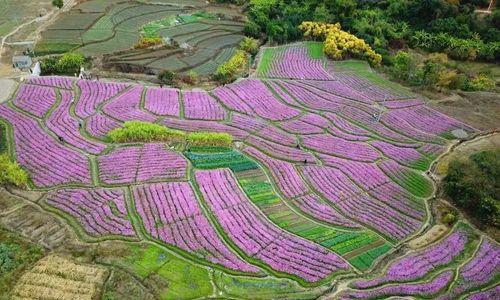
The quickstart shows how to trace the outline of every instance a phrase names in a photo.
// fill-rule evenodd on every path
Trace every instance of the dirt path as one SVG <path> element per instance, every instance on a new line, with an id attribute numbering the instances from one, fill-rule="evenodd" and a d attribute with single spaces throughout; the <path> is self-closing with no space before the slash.
<path id="1" fill-rule="evenodd" d="M 17 84 L 14 80 L 10 79 L 4 79 L 0 78 L 0 103 L 2 103 L 8 100 L 16 88 Z"/>

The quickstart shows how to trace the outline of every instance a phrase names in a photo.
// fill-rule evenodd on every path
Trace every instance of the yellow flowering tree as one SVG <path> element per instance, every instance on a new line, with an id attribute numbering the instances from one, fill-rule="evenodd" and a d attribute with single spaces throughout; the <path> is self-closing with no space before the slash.
<path id="1" fill-rule="evenodd" d="M 299 27 L 304 33 L 304 37 L 315 37 L 324 39 L 324 51 L 327 56 L 335 60 L 340 60 L 350 56 L 367 60 L 374 67 L 379 66 L 382 60 L 381 55 L 377 53 L 363 40 L 347 32 L 342 30 L 339 23 L 332 24 L 317 22 L 311 22 L 303 22 Z"/>

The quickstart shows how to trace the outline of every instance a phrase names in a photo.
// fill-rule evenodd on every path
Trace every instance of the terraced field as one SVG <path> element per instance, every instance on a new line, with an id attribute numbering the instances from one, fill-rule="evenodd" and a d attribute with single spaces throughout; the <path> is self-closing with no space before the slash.
<path id="1" fill-rule="evenodd" d="M 429 108 L 416 96 L 387 82 L 356 62 L 332 63 L 319 54 L 317 44 L 289 45 L 261 56 L 256 75 L 210 91 L 186 91 L 112 82 L 79 80 L 63 77 L 32 78 L 23 84 L 11 100 L 0 106 L 0 117 L 7 127 L 9 152 L 31 175 L 30 188 L 43 194 L 40 202 L 43 208 L 64 218 L 84 242 L 110 241 L 149 242 L 156 246 L 138 251 L 127 263 L 147 277 L 152 267 L 162 276 L 176 278 L 164 298 L 228 297 L 249 298 L 253 291 L 258 299 L 287 298 L 309 299 L 330 291 L 333 299 L 372 299 L 400 296 L 452 299 L 462 298 L 481 299 L 498 294 L 500 267 L 500 248 L 497 243 L 478 233 L 466 223 L 459 222 L 442 239 L 408 252 L 404 245 L 432 225 L 428 200 L 434 194 L 434 185 L 426 173 L 432 162 L 450 146 L 456 129 L 475 135 L 475 129 Z M 234 148 L 194 147 L 181 151 L 161 143 L 112 144 L 105 134 L 131 120 L 152 122 L 183 131 L 229 132 L 235 139 Z M 182 287 L 182 272 L 173 272 L 164 266 L 156 245 L 183 260 L 166 260 L 174 270 L 183 267 L 198 288 Z M 333 279 L 345 282 L 345 288 L 329 290 Z"/>
<path id="2" fill-rule="evenodd" d="M 193 69 L 200 75 L 208 75 L 213 73 L 218 65 L 228 60 L 234 52 L 237 45 L 242 39 L 243 21 L 233 21 L 233 16 L 224 19 L 217 15 L 217 7 L 208 14 L 201 13 L 208 5 L 203 1 L 114 1 L 92 0 L 81 3 L 65 14 L 43 32 L 41 41 L 37 44 L 36 49 L 40 54 L 63 52 L 76 49 L 87 56 L 104 56 L 104 66 L 126 72 L 133 70 L 139 72 L 158 72 L 165 69 L 180 73 Z M 140 39 L 146 26 L 149 35 L 153 34 L 165 41 L 166 46 L 152 49 L 133 49 Z"/>

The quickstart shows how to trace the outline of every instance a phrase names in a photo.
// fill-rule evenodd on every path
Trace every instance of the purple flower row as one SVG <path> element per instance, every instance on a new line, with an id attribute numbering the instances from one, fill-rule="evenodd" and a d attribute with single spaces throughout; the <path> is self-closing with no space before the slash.
<path id="1" fill-rule="evenodd" d="M 12 124 L 14 131 L 15 147 L 18 162 L 24 167 L 28 169 L 34 184 L 40 187 L 48 187 L 56 185 L 75 183 L 79 183 L 86 184 L 91 182 L 89 163 L 88 159 L 83 155 L 64 146 L 42 129 L 37 121 L 28 117 L 9 108 L 5 105 L 0 105 L 0 117 Z"/>
<path id="2" fill-rule="evenodd" d="M 16 97 L 13 102 L 17 107 L 38 117 L 42 118 L 50 109 L 56 102 L 56 94 L 54 88 L 36 85 L 22 84 L 20 87 Z"/>
<path id="3" fill-rule="evenodd" d="M 403 110 L 393 110 L 383 114 L 380 120 L 386 125 L 390 128 L 402 133 L 407 136 L 419 141 L 431 143 L 442 143 L 442 141 L 439 137 L 434 134 L 428 133 L 420 130 L 414 127 L 414 123 L 412 119 L 406 116 Z"/>
<path id="4" fill-rule="evenodd" d="M 120 83 L 98 81 L 82 80 L 77 81 L 77 85 L 80 89 L 81 93 L 75 107 L 75 112 L 77 116 L 81 118 L 85 118 L 95 114 L 98 105 L 110 99 L 115 96 L 119 93 L 123 91 L 127 86 L 126 84 Z"/>
<path id="5" fill-rule="evenodd" d="M 249 144 L 269 155 L 276 158 L 288 161 L 307 163 L 314 163 L 316 160 L 314 156 L 310 153 L 298 148 L 294 147 L 289 147 L 282 145 L 260 138 L 256 136 L 251 136 L 245 141 Z"/>
<path id="6" fill-rule="evenodd" d="M 462 295 L 466 292 L 472 290 L 488 283 L 496 278 L 497 279 L 500 272 L 500 246 L 496 243 L 485 238 L 480 245 L 479 248 L 473 257 L 463 266 L 459 270 L 459 275 L 449 294 L 441 298 L 444 299 L 453 299 L 460 295 Z"/>
<path id="7" fill-rule="evenodd" d="M 281 192 L 288 198 L 293 198 L 299 196 L 304 195 L 309 192 L 307 187 L 302 180 L 302 179 L 294 167 L 293 164 L 271 158 L 256 149 L 251 147 L 247 147 L 244 152 L 248 154 L 256 159 L 260 162 L 264 164 L 266 168 L 270 171 Z"/>
<path id="8" fill-rule="evenodd" d="M 243 140 L 248 137 L 249 134 L 245 131 L 240 129 L 213 121 L 193 120 L 189 120 L 173 119 L 167 118 L 162 120 L 161 124 L 171 128 L 180 130 L 193 132 L 194 131 L 208 131 L 213 132 L 226 133 L 231 134 L 234 138 L 238 139 Z"/>
<path id="9" fill-rule="evenodd" d="M 302 105 L 311 109 L 321 110 L 325 110 L 333 112 L 338 111 L 344 104 L 339 102 L 329 101 L 311 92 L 307 89 L 302 86 L 297 85 L 295 82 L 287 81 L 283 81 L 279 83 Z"/>
<path id="10" fill-rule="evenodd" d="M 400 186 L 392 181 L 377 165 L 353 161 L 325 155 L 319 155 L 325 164 L 339 169 L 346 174 L 353 181 L 371 196 L 391 207 L 419 221 L 423 220 L 426 214 L 425 207 L 422 202 L 417 199 L 411 194 Z"/>
<path id="11" fill-rule="evenodd" d="M 373 135 L 368 131 L 350 122 L 338 115 L 333 113 L 328 112 L 325 115 L 336 127 L 345 132 L 357 136 L 364 136 L 369 137 Z"/>
<path id="12" fill-rule="evenodd" d="M 411 120 L 411 125 L 420 130 L 427 133 L 432 134 L 440 134 L 451 131 L 455 129 L 463 129 L 469 132 L 474 132 L 475 129 L 461 122 L 451 118 L 441 113 L 426 106 L 417 106 L 419 107 L 414 107 L 398 110 L 398 114 L 405 120 Z"/>
<path id="13" fill-rule="evenodd" d="M 121 124 L 113 119 L 101 113 L 96 114 L 91 116 L 86 120 L 86 131 L 94 137 L 99 138 L 103 138 L 112 130 L 121 126 Z"/>
<path id="14" fill-rule="evenodd" d="M 133 189 L 136 208 L 145 226 L 147 232 L 157 239 L 180 248 L 194 255 L 231 269 L 244 272 L 255 273 L 260 272 L 257 268 L 249 264 L 238 257 L 223 243 L 213 227 L 202 212 L 192 189 L 188 182 L 172 182 L 138 186 Z"/>
<path id="15" fill-rule="evenodd" d="M 72 86 L 74 78 L 69 77 L 55 76 L 43 76 L 41 77 L 32 77 L 27 80 L 28 83 L 33 84 L 47 86 L 60 88 L 67 89 L 72 89 Z"/>
<path id="16" fill-rule="evenodd" d="M 253 79 L 247 79 L 216 89 L 214 93 L 224 104 L 233 110 L 251 115 L 255 115 L 273 121 L 278 121 L 292 118 L 299 115 L 300 111 L 290 107 L 280 102 L 266 86 L 263 82 Z M 221 92 L 221 90 L 227 90 L 228 88 L 233 93 L 225 92 Z"/>
<path id="17" fill-rule="evenodd" d="M 447 287 L 452 280 L 454 273 L 450 269 L 441 273 L 430 281 L 418 283 L 403 283 L 385 286 L 373 290 L 355 291 L 348 291 L 341 293 L 338 297 L 338 299 L 374 299 L 387 298 L 393 296 L 407 296 L 430 297 L 438 293 Z"/>
<path id="18" fill-rule="evenodd" d="M 270 87 L 272 91 L 278 95 L 283 101 L 289 105 L 294 106 L 299 106 L 299 103 L 295 100 L 293 99 L 291 95 L 286 92 L 277 82 L 278 81 L 274 81 L 268 80 L 270 81 L 265 81 Z"/>
<path id="19" fill-rule="evenodd" d="M 378 200 L 371 197 L 350 181 L 350 179 L 339 170 L 328 167 L 307 166 L 302 168 L 303 173 L 314 188 L 335 205 L 336 205 L 343 214 L 362 223 L 366 224 L 393 239 L 400 240 L 415 232 L 422 224 L 422 222 L 409 218 L 386 204 Z"/>
<path id="20" fill-rule="evenodd" d="M 359 224 L 347 218 L 325 203 L 317 196 L 313 194 L 308 194 L 308 195 L 297 197 L 291 200 L 300 210 L 318 220 L 326 222 L 331 224 L 335 226 L 340 226 L 354 228 L 362 228 Z"/>
<path id="21" fill-rule="evenodd" d="M 468 240 L 468 236 L 466 232 L 460 229 L 455 231 L 445 239 L 433 245 L 415 253 L 405 256 L 391 263 L 383 275 L 374 279 L 363 281 L 358 281 L 353 284 L 354 287 L 362 289 L 371 288 L 383 284 L 391 282 L 406 282 L 419 280 L 432 272 L 436 268 L 444 266 L 448 264 L 463 251 Z"/>
<path id="22" fill-rule="evenodd" d="M 226 117 L 226 112 L 222 106 L 213 98 L 206 92 L 202 90 L 198 91 L 184 91 L 183 94 L 184 114 L 187 119 L 215 120 L 224 120 Z"/>
<path id="23" fill-rule="evenodd" d="M 396 146 L 395 144 L 381 141 L 374 141 L 370 144 L 383 153 L 386 157 L 394 160 L 402 164 L 407 166 L 411 166 L 415 162 L 423 158 L 422 154 L 413 148 Z"/>
<path id="24" fill-rule="evenodd" d="M 84 189 L 61 189 L 63 190 L 52 191 L 48 193 L 46 200 L 48 204 L 64 211 L 77 219 L 79 223 L 83 226 L 86 232 L 93 236 L 113 235 L 136 236 L 126 210 L 123 190 L 117 189 L 112 190 L 108 189 L 94 189 L 90 190 Z"/>
<path id="25" fill-rule="evenodd" d="M 175 152 L 167 151 L 164 144 L 146 144 L 142 147 L 130 147 L 120 148 L 98 158 L 100 174 L 100 178 L 104 183 L 111 184 L 120 184 L 142 182 L 151 180 L 170 179 L 183 178 L 186 174 L 187 163 L 181 155 Z"/>
<path id="26" fill-rule="evenodd" d="M 128 91 L 122 94 L 115 99 L 111 102 L 106 104 L 103 108 L 103 111 L 110 116 L 118 120 L 123 121 L 140 121 L 153 122 L 157 119 L 156 116 L 148 112 L 141 110 L 140 105 L 142 95 L 143 91 L 143 86 L 137 85 Z"/>
<path id="27" fill-rule="evenodd" d="M 374 102 L 365 96 L 349 86 L 339 81 L 319 81 L 307 80 L 305 81 L 301 81 L 301 83 L 313 86 L 317 88 L 335 95 L 349 99 L 356 100 L 365 103 L 369 103 Z"/>
<path id="28" fill-rule="evenodd" d="M 179 94 L 179 90 L 170 88 L 148 88 L 146 92 L 145 99 L 145 109 L 153 113 L 158 115 L 165 116 L 178 117 L 180 113 Z"/>
<path id="29" fill-rule="evenodd" d="M 308 48 L 304 46 L 289 46 L 291 47 L 272 49 L 266 51 L 274 51 L 272 62 L 267 73 L 259 75 L 265 77 L 284 78 L 311 79 L 329 80 L 333 78 L 327 71 L 324 66 L 325 62 L 320 59 L 314 59 L 309 56 Z"/>
<path id="30" fill-rule="evenodd" d="M 265 218 L 259 210 L 252 205 L 250 201 L 243 193 L 229 170 L 225 169 L 210 171 L 197 171 L 195 176 L 201 192 L 213 213 L 225 231 L 238 247 L 249 256 L 257 258 L 264 262 L 276 271 L 292 274 L 301 277 L 307 281 L 314 282 L 325 278 L 334 272 L 344 269 L 348 269 L 348 265 L 338 256 L 319 246 L 283 231 Z"/>
<path id="31" fill-rule="evenodd" d="M 373 101 L 381 102 L 385 99 L 386 100 L 397 100 L 407 98 L 407 96 L 393 89 L 385 88 L 375 84 L 364 78 L 350 74 L 344 74 L 340 73 L 336 75 L 339 80 L 339 82 L 361 94 L 365 97 Z"/>
<path id="32" fill-rule="evenodd" d="M 318 135 L 309 135 L 303 137 L 303 143 L 308 148 L 328 155 L 339 156 L 352 160 L 368 162 L 372 162 L 380 158 L 380 154 L 367 144 L 365 143 L 347 141 L 341 138 L 335 137 L 329 134 L 322 134 Z"/>
<path id="33" fill-rule="evenodd" d="M 104 144 L 88 140 L 79 132 L 79 122 L 74 117 L 70 115 L 70 107 L 74 97 L 72 92 L 61 90 L 61 103 L 52 113 L 49 117 L 46 123 L 47 127 L 59 137 L 63 138 L 64 142 L 83 151 L 93 154 L 98 154 L 103 151 L 106 147 Z"/>

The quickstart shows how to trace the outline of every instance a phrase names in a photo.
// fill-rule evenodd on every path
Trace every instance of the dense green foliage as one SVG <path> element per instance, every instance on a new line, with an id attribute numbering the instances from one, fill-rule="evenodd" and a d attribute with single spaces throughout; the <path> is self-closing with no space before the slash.
<path id="1" fill-rule="evenodd" d="M 62 0 L 52 0 L 52 5 L 60 9 L 61 8 L 64 6 L 64 1 Z"/>
<path id="2" fill-rule="evenodd" d="M 17 162 L 11 161 L 7 154 L 0 154 L 0 185 L 14 185 L 18 187 L 25 187 L 28 182 L 28 175 L 25 170 L 22 169 Z"/>
<path id="3" fill-rule="evenodd" d="M 259 45 L 258 40 L 255 39 L 250 37 L 246 37 L 240 42 L 239 47 L 240 49 L 252 55 L 256 55 L 259 49 Z"/>
<path id="4" fill-rule="evenodd" d="M 114 142 L 118 143 L 137 142 L 153 142 L 180 143 L 189 147 L 223 147 L 230 148 L 232 144 L 232 136 L 226 133 L 200 132 L 186 133 L 182 131 L 173 129 L 157 124 L 147 122 L 135 121 L 128 122 L 125 122 L 123 127 L 112 130 L 108 133 L 108 137 Z"/>
<path id="5" fill-rule="evenodd" d="M 449 1 L 441 0 L 332 0 L 328 1 L 308 0 L 301 1 L 293 0 L 250 0 L 248 15 L 249 19 L 245 28 L 245 33 L 250 36 L 259 37 L 265 36 L 272 42 L 282 43 L 300 39 L 302 35 L 298 27 L 303 21 L 312 21 L 332 23 L 340 23 L 345 30 L 350 32 L 371 45 L 375 51 L 384 55 L 389 55 L 388 49 L 400 49 L 409 43 L 433 51 L 443 51 L 454 57 L 462 59 L 476 59 L 493 60 L 499 56 L 500 26 L 500 15 L 497 9 L 491 16 L 478 16 L 474 11 L 479 2 L 475 0 Z M 422 39 L 422 35 L 436 41 L 433 45 L 427 45 Z"/>
<path id="6" fill-rule="evenodd" d="M 164 70 L 158 74 L 158 80 L 159 80 L 161 84 L 170 85 L 174 85 L 174 82 L 176 75 L 174 72 L 168 70 Z"/>
<path id="7" fill-rule="evenodd" d="M 37 245 L 26 242 L 15 235 L 0 229 L 0 289 L 1 293 L 10 290 L 12 286 L 23 271 L 27 269 L 43 256 L 43 249 Z"/>
<path id="8" fill-rule="evenodd" d="M 405 51 L 398 51 L 392 61 L 392 65 L 385 67 L 393 80 L 403 82 L 413 86 L 434 87 L 440 90 L 454 90 L 477 91 L 491 91 L 495 89 L 495 81 L 486 74 L 465 74 L 457 69 L 456 63 L 451 62 L 446 54 L 442 53 L 433 53 L 420 60 L 417 56 Z"/>
<path id="9" fill-rule="evenodd" d="M 257 169 L 258 165 L 247 157 L 239 152 L 229 149 L 220 149 L 216 151 L 212 148 L 205 149 L 203 148 L 199 148 L 193 149 L 184 153 L 188 159 L 192 162 L 193 166 L 200 169 L 210 169 L 229 168 L 235 172 Z"/>
<path id="10" fill-rule="evenodd" d="M 474 154 L 467 158 L 459 159 L 450 162 L 447 175 L 444 180 L 444 191 L 453 201 L 457 205 L 465 209 L 468 213 L 484 223 L 498 226 L 500 221 L 500 150 L 494 151 L 485 151 Z"/>
<path id="11" fill-rule="evenodd" d="M 59 57 L 49 57 L 41 60 L 40 64 L 41 64 L 42 75 L 64 74 L 68 75 L 72 75 L 80 72 L 80 67 L 85 64 L 85 57 L 81 53 L 75 52 L 68 52 Z"/>
<path id="12" fill-rule="evenodd" d="M 218 67 L 215 74 L 214 78 L 219 81 L 223 83 L 227 83 L 233 81 L 237 76 L 237 75 L 241 74 L 248 64 L 248 60 L 247 53 L 242 50 L 238 50 L 235 55 L 226 62 Z"/>

